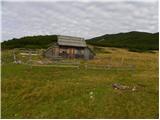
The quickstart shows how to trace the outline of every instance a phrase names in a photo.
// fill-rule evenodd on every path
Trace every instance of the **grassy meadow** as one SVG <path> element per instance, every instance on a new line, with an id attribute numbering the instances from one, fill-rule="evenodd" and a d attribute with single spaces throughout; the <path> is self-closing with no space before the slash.
<path id="1" fill-rule="evenodd" d="M 35 66 L 31 67 L 23 64 L 3 63 L 1 73 L 2 77 L 1 84 L 1 104 L 2 110 L 1 117 L 4 118 L 109 118 L 159 118 L 158 111 L 159 106 L 158 101 L 159 88 L 158 83 L 158 51 L 148 52 L 130 52 L 126 49 L 110 48 L 104 47 L 106 48 L 98 48 L 95 59 L 90 61 L 76 60 L 83 64 L 85 63 L 97 65 L 106 65 L 108 64 L 115 67 L 119 66 L 132 65 L 136 66 L 134 70 L 129 70 L 125 69 L 121 70 L 117 69 L 111 69 L 107 70 L 103 69 L 85 69 L 81 66 L 79 69 L 75 68 L 51 67 L 41 67 Z M 119 83 L 131 87 L 136 86 L 136 91 L 126 90 L 113 89 L 112 84 Z M 8 55 L 8 59 L 12 59 L 11 53 L 4 53 L 7 51 L 2 51 L 2 59 Z M 70 61 L 75 61 L 73 60 L 67 60 Z"/>

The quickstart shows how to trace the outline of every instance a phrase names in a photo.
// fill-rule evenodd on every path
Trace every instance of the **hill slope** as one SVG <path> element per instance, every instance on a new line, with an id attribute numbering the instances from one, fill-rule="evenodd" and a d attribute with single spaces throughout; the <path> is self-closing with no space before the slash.
<path id="1" fill-rule="evenodd" d="M 87 43 L 93 45 L 107 47 L 105 46 L 109 47 L 113 47 L 128 48 L 130 50 L 139 51 L 154 50 L 158 50 L 159 46 L 159 33 L 153 33 L 155 34 L 150 33 L 140 32 L 127 32 L 129 33 L 124 33 L 114 34 L 106 35 L 108 34 L 98 37 L 97 37 L 87 40 Z"/>
<path id="2" fill-rule="evenodd" d="M 57 35 L 46 35 L 44 36 L 41 35 L 37 36 L 29 36 L 17 39 L 15 37 L 14 39 L 2 42 L 1 47 L 2 45 L 2 49 L 6 49 L 21 48 L 30 48 L 34 49 L 39 48 L 46 48 L 50 46 L 50 43 L 51 45 L 54 41 L 55 43 L 57 39 Z"/>
<path id="3" fill-rule="evenodd" d="M 159 33 L 153 33 L 155 34 L 150 33 L 140 32 L 130 32 L 126 33 L 112 34 L 108 35 L 108 34 L 98 37 L 97 37 L 87 40 L 87 43 L 93 45 L 107 47 L 113 47 L 128 48 L 129 50 L 136 51 L 156 50 L 158 50 L 159 46 L 158 41 L 159 43 Z M 34 49 L 39 48 L 45 48 L 49 47 L 52 43 L 57 41 L 57 35 L 43 35 L 45 36 L 40 35 L 38 36 L 29 36 L 17 39 L 14 38 L 14 39 L 2 42 L 1 46 L 3 50 L 4 49 L 23 48 L 30 48 Z"/>

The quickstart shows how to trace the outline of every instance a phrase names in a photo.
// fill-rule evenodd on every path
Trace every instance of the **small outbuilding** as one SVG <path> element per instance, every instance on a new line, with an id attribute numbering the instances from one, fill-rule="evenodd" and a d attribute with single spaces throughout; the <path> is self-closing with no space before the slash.
<path id="1" fill-rule="evenodd" d="M 48 58 L 54 59 L 59 58 L 78 58 L 87 59 L 85 60 L 93 59 L 95 55 L 93 51 L 88 47 L 84 39 L 84 38 L 77 37 L 67 36 L 58 35 L 57 38 L 57 42 L 52 45 L 44 52 L 44 56 Z"/>

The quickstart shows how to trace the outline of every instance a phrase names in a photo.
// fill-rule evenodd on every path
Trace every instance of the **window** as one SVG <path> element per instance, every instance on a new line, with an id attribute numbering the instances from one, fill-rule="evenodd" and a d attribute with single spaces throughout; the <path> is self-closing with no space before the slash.
<path id="1" fill-rule="evenodd" d="M 60 51 L 60 53 L 67 53 L 67 49 L 63 48 L 61 48 Z"/>

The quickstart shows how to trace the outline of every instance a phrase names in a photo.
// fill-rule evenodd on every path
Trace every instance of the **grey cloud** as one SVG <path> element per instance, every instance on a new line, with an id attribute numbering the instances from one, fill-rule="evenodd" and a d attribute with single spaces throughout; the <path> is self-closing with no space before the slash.
<path id="1" fill-rule="evenodd" d="M 150 2 L 144 2 L 146 1 L 140 2 L 135 1 L 131 1 L 111 2 L 85 2 L 87 3 L 81 2 L 62 2 L 64 1 L 58 2 L 3 2 L 2 7 L 2 39 L 5 40 L 17 37 L 20 37 L 30 35 L 37 35 L 42 34 L 40 35 L 51 34 L 61 34 L 79 36 L 89 38 L 99 35 L 123 32 L 139 30 L 139 31 L 154 32 L 158 32 L 158 1 Z"/>

